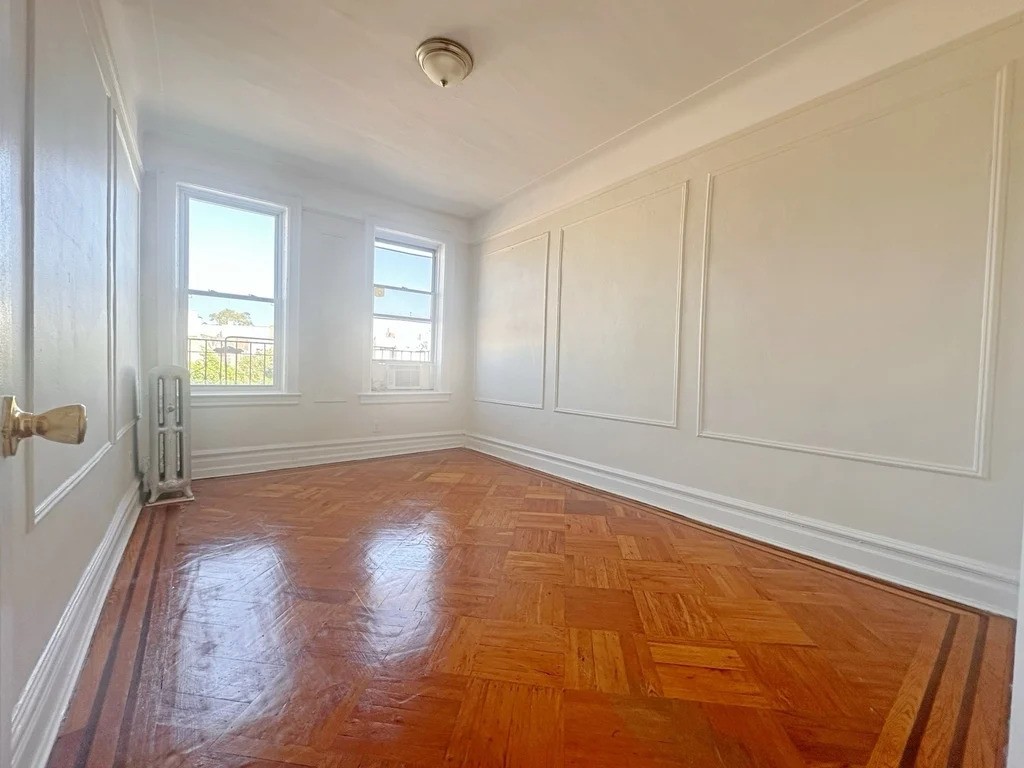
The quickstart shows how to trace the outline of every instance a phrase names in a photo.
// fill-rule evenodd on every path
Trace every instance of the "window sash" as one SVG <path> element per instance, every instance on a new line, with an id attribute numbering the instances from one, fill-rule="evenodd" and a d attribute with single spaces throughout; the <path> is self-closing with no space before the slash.
<path id="1" fill-rule="evenodd" d="M 208 297 L 268 303 L 276 303 L 275 297 L 264 297 L 251 294 L 238 294 L 208 290 L 188 289 L 188 295 L 204 296 Z"/>
<path id="2" fill-rule="evenodd" d="M 190 339 L 187 329 L 187 310 L 190 296 L 199 296 L 266 303 L 274 306 L 273 338 L 267 340 L 273 347 L 272 384 L 249 384 L 236 382 L 225 384 L 193 383 L 193 389 L 211 392 L 246 391 L 283 391 L 285 387 L 285 345 L 284 340 L 285 302 L 282 289 L 285 281 L 287 228 L 287 209 L 279 205 L 199 187 L 179 184 L 179 252 L 182 257 L 181 277 L 185 301 L 181 317 L 184 333 L 184 365 L 190 367 Z M 189 204 L 192 199 L 233 209 L 273 216 L 275 220 L 274 233 L 274 297 L 189 288 L 189 271 L 191 256 L 189 249 L 190 240 Z"/>
<path id="3" fill-rule="evenodd" d="M 387 238 L 376 237 L 374 241 L 374 246 L 385 250 L 389 250 L 415 256 L 434 259 L 436 256 L 436 250 L 425 247 L 417 246 L 386 239 Z"/>
<path id="4" fill-rule="evenodd" d="M 437 324 L 438 265 L 437 261 L 438 253 L 436 249 L 392 240 L 385 237 L 375 237 L 373 242 L 374 250 L 373 267 L 374 279 L 377 273 L 376 249 L 387 250 L 430 260 L 430 291 L 374 281 L 371 289 L 371 315 L 374 320 L 386 320 L 424 325 L 429 327 L 430 341 L 428 360 L 416 361 L 420 364 L 433 366 L 436 362 Z M 388 314 L 372 311 L 375 301 L 373 290 L 378 288 L 430 297 L 430 317 Z M 383 352 L 379 358 L 376 350 L 371 344 L 371 362 L 387 364 L 400 361 L 390 357 L 385 357 Z"/>
<path id="5" fill-rule="evenodd" d="M 375 282 L 373 285 L 374 288 L 383 288 L 387 290 L 392 290 L 425 295 L 434 295 L 434 290 L 423 290 L 410 288 L 383 283 L 379 283 Z"/>
<path id="6" fill-rule="evenodd" d="M 380 288 L 393 293 L 407 293 L 423 297 L 423 296 L 430 297 L 426 309 L 427 315 L 418 314 L 410 315 L 403 315 L 377 311 L 373 311 L 373 317 L 400 320 L 416 320 L 432 322 L 435 308 L 434 303 L 433 292 L 427 291 L 418 291 L 378 284 L 374 284 L 374 289 Z M 379 299 L 386 299 L 386 294 L 378 297 L 374 291 L 373 301 L 375 308 Z"/>

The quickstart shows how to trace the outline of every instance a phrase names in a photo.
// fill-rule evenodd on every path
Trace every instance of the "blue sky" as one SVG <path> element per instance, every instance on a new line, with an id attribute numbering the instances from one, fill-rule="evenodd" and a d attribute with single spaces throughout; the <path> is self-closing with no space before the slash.
<path id="1" fill-rule="evenodd" d="M 276 218 L 272 215 L 243 210 L 192 198 L 189 205 L 189 289 L 208 290 L 270 298 L 274 296 L 274 258 L 276 238 Z M 274 314 L 273 303 L 233 300 L 201 296 L 191 296 L 188 307 L 205 319 L 212 313 L 227 308 L 250 313 L 254 324 L 268 326 L 273 324 Z"/>
<path id="2" fill-rule="evenodd" d="M 189 288 L 272 298 L 274 294 L 274 256 L 276 237 L 276 218 L 271 215 L 244 210 L 192 198 L 189 202 Z M 426 291 L 432 290 L 432 259 L 379 247 L 375 251 L 374 283 Z M 249 313 L 255 325 L 268 326 L 274 323 L 273 303 L 201 296 L 189 296 L 189 309 L 206 319 L 213 313 L 226 308 Z M 430 318 L 432 308 L 429 296 L 383 288 L 384 296 L 374 296 L 375 312 L 406 317 Z"/>

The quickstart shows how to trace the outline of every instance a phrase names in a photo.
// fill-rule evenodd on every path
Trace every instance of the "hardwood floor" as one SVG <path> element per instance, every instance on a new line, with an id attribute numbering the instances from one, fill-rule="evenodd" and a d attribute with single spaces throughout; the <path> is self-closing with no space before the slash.
<path id="1" fill-rule="evenodd" d="M 837 768 L 841 766 L 999 766 L 1006 738 L 1013 623 L 853 575 L 465 450 L 200 481 L 195 505 L 143 511 L 121 565 L 50 761 L 50 768 L 120 766 L 391 768 L 402 766 L 690 766 L 697 768 Z"/>

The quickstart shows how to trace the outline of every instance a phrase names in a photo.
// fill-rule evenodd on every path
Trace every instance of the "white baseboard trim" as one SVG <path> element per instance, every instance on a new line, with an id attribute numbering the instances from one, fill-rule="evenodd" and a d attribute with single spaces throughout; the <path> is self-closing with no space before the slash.
<path id="1" fill-rule="evenodd" d="M 397 436 L 356 438 L 343 440 L 300 443 L 288 443 L 235 448 L 197 450 L 192 452 L 193 465 L 192 475 L 195 479 L 253 473 L 277 469 L 293 468 L 462 447 L 464 443 L 464 432 L 450 431 Z"/>
<path id="2" fill-rule="evenodd" d="M 471 434 L 466 437 L 465 447 L 534 469 L 655 506 L 701 522 L 894 583 L 997 614 L 1014 617 L 1017 607 L 1018 573 L 979 561 L 838 525 L 815 520 L 789 512 L 490 437 Z"/>
<path id="3" fill-rule="evenodd" d="M 111 584 L 141 508 L 140 487 L 136 482 L 122 496 L 107 531 L 88 565 L 16 704 L 12 716 L 12 738 L 13 768 L 44 768 L 56 737 L 61 721 L 72 694 Z"/>

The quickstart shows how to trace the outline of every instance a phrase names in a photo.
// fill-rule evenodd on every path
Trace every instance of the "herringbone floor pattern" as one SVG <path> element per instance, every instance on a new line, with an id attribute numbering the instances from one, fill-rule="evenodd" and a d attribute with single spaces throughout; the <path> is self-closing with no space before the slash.
<path id="1" fill-rule="evenodd" d="M 50 762 L 51 768 L 125 766 L 396 768 L 403 766 L 691 766 L 695 768 L 837 768 L 841 766 L 998 766 L 1006 736 L 1012 623 L 868 580 L 464 450 L 199 482 L 196 505 L 143 512 L 122 563 Z"/>

